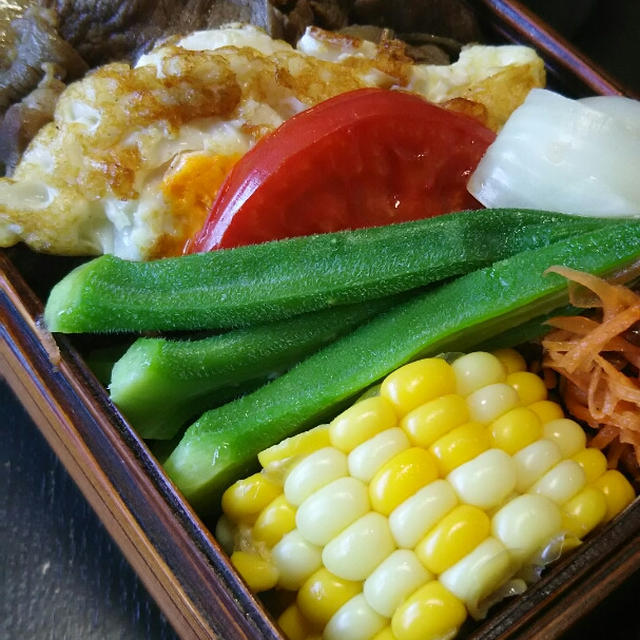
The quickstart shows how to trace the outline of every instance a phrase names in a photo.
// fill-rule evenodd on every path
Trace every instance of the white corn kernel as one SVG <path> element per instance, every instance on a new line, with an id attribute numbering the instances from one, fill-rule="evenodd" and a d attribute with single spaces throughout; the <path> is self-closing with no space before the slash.
<path id="1" fill-rule="evenodd" d="M 225 551 L 229 556 L 233 552 L 234 546 L 236 526 L 229 520 L 227 516 L 223 514 L 218 520 L 215 531 L 215 537 Z"/>
<path id="2" fill-rule="evenodd" d="M 368 490 L 365 484 L 352 477 L 344 477 L 336 480 L 318 490 L 306 499 L 299 507 L 296 514 L 296 525 L 301 534 L 310 542 L 317 545 L 323 546 L 350 524 L 369 511 L 369 501 Z"/>
<path id="3" fill-rule="evenodd" d="M 387 620 L 371 608 L 366 601 L 363 594 L 358 594 L 343 605 L 331 618 L 325 628 L 323 634 L 323 640 L 370 640 L 387 625 Z"/>
<path id="4" fill-rule="evenodd" d="M 439 580 L 446 588 L 463 601 L 474 617 L 483 616 L 482 603 L 503 584 L 509 579 L 517 567 L 505 546 L 497 538 L 489 537 L 481 543 L 471 552 L 439 576 Z"/>
<path id="5" fill-rule="evenodd" d="M 365 581 L 363 591 L 365 597 L 369 605 L 379 614 L 390 618 L 398 606 L 412 593 L 421 586 L 435 577 L 422 564 L 414 552 L 406 549 L 401 549 L 395 551 L 382 562 Z"/>
<path id="6" fill-rule="evenodd" d="M 441 478 L 425 486 L 394 509 L 389 517 L 389 525 L 398 547 L 414 548 L 423 537 L 441 518 L 452 510 L 458 503 L 455 492 L 450 484 Z"/>
<path id="7" fill-rule="evenodd" d="M 298 507 L 305 499 L 322 487 L 339 478 L 348 475 L 347 459 L 344 453 L 332 447 L 325 447 L 308 455 L 293 468 L 286 477 L 284 484 L 284 493 L 289 503 Z"/>
<path id="8" fill-rule="evenodd" d="M 343 579 L 357 581 L 366 579 L 371 573 L 395 548 L 387 518 L 376 512 L 370 512 L 353 523 L 327 544 L 322 551 L 322 560 L 326 568 L 335 575 Z"/>
<path id="9" fill-rule="evenodd" d="M 451 364 L 456 377 L 456 391 L 459 395 L 466 396 L 487 385 L 506 381 L 506 373 L 504 367 L 498 358 L 491 354 L 486 352 L 474 352 L 462 356 L 458 358 Z"/>
<path id="10" fill-rule="evenodd" d="M 483 509 L 489 509 L 498 505 L 513 491 L 516 485 L 516 468 L 510 456 L 500 449 L 490 449 L 452 471 L 446 478 L 455 490 L 461 502 L 477 506 Z"/>
<path id="11" fill-rule="evenodd" d="M 512 387 L 504 383 L 495 383 L 483 387 L 470 394 L 467 399 L 471 420 L 482 423 L 488 423 L 494 420 L 510 410 L 520 405 L 520 401 L 516 390 Z"/>
<path id="12" fill-rule="evenodd" d="M 348 464 L 349 472 L 352 476 L 365 482 L 369 482 L 381 466 L 390 459 L 399 453 L 410 447 L 409 441 L 403 430 L 396 427 L 382 432 L 353 449 L 348 455 Z"/>
<path id="13" fill-rule="evenodd" d="M 286 534 L 272 549 L 272 560 L 279 573 L 278 585 L 284 589 L 295 590 L 299 589 L 307 578 L 322 565 L 321 549 L 305 540 L 297 529 Z"/>
<path id="14" fill-rule="evenodd" d="M 517 475 L 516 490 L 522 494 L 526 491 L 541 477 L 550 469 L 562 459 L 562 454 L 559 448 L 555 442 L 545 439 L 541 439 L 531 444 L 517 452 L 513 457 Z"/>
<path id="15" fill-rule="evenodd" d="M 530 492 L 546 496 L 557 504 L 561 505 L 568 501 L 582 489 L 586 483 L 586 474 L 580 465 L 574 460 L 568 459 L 560 462 L 545 474 L 531 487 Z"/>
<path id="16" fill-rule="evenodd" d="M 519 560 L 525 561 L 541 548 L 555 535 L 562 529 L 562 516 L 558 507 L 549 499 L 541 495 L 525 494 L 514 499 L 503 507 L 493 516 L 492 523 L 493 536 L 499 539 L 512 554 Z"/>
<path id="17" fill-rule="evenodd" d="M 550 440 L 554 441 L 559 447 L 563 457 L 567 458 L 576 454 L 586 447 L 586 434 L 576 421 L 566 418 L 553 420 L 543 425 L 543 437 Z"/>

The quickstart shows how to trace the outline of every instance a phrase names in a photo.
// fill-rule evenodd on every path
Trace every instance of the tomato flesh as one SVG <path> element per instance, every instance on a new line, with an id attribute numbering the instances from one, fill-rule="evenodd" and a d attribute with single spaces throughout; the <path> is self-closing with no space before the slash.
<path id="1" fill-rule="evenodd" d="M 327 100 L 293 117 L 260 141 L 235 165 L 221 188 L 203 229 L 186 245 L 185 252 L 192 253 L 232 247 L 303 235 L 374 226 L 418 219 L 469 208 L 480 208 L 479 203 L 466 191 L 466 182 L 496 134 L 473 119 L 431 104 L 417 96 L 396 91 L 362 89 Z"/>

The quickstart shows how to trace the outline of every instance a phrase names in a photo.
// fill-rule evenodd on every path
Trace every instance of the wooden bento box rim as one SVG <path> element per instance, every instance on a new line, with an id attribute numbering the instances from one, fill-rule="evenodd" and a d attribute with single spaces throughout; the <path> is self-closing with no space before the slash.
<path id="1" fill-rule="evenodd" d="M 0 370 L 107 529 L 179 635 L 185 639 L 223 638 L 227 640 L 246 638 L 282 638 L 269 615 L 239 577 L 209 531 L 170 482 L 146 446 L 111 403 L 106 392 L 64 335 L 54 339 L 39 323 L 43 307 L 5 251 L 0 251 Z M 523 596 L 502 605 L 472 631 L 471 637 L 483 640 L 532 637 L 543 632 L 545 638 L 555 638 L 640 567 L 640 503 L 637 499 L 627 511 L 553 568 Z M 499 38 L 535 46 L 546 62 L 551 78 L 577 93 L 628 94 L 519 3 L 507 0 L 476 0 L 472 2 L 486 28 Z"/>

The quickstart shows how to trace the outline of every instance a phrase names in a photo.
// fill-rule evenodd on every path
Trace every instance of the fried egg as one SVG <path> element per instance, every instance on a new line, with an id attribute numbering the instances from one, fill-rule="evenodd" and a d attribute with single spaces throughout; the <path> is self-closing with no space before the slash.
<path id="1" fill-rule="evenodd" d="M 0 247 L 23 241 L 37 251 L 71 255 L 111 253 L 126 259 L 139 260 L 179 254 L 186 240 L 202 226 L 219 188 L 235 162 L 261 138 L 291 116 L 336 94 L 368 86 L 415 91 L 430 101 L 446 103 L 463 97 L 481 105 L 489 124 L 498 129 L 512 108 L 521 103 L 530 88 L 544 85 L 543 63 L 530 48 L 469 46 L 455 64 L 439 67 L 412 64 L 400 42 L 390 40 L 379 45 L 310 27 L 296 49 L 250 25 L 233 25 L 216 30 L 199 32 L 166 41 L 139 59 L 134 67 L 116 62 L 97 69 L 67 88 L 59 99 L 52 122 L 41 128 L 10 178 L 0 178 Z M 496 78 L 503 94 L 506 85 L 508 97 L 496 98 L 489 89 Z M 516 83 L 504 83 L 504 75 L 515 75 Z"/>

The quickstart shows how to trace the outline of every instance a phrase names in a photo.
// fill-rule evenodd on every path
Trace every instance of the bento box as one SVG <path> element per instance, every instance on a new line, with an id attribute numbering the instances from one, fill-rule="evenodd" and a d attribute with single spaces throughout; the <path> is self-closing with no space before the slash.
<path id="1" fill-rule="evenodd" d="M 250 592 L 213 536 L 214 523 L 202 521 L 180 494 L 148 448 L 109 399 L 107 392 L 80 356 L 76 339 L 50 334 L 42 323 L 43 303 L 51 286 L 77 261 L 36 255 L 21 246 L 0 252 L 0 317 L 2 321 L 0 348 L 0 370 L 181 638 L 283 638 L 278 628 L 259 599 Z M 520 596 L 509 599 L 492 609 L 486 620 L 463 627 L 463 637 L 480 639 L 558 637 L 640 567 L 640 498 L 623 513 L 545 571 L 542 578 Z M 494 42 L 514 42 L 534 46 L 545 61 L 550 86 L 570 96 L 625 94 L 622 89 L 518 3 L 504 0 L 477 0 L 473 3 L 487 37 Z"/>

